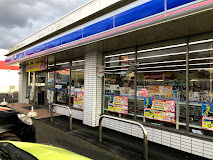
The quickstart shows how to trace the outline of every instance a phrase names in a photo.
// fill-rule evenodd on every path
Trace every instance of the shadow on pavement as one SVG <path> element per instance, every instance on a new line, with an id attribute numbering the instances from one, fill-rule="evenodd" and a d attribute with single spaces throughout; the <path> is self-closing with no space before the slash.
<path id="1" fill-rule="evenodd" d="M 112 130 L 103 127 L 103 142 L 99 144 L 98 137 L 98 127 L 90 127 L 85 125 L 79 120 L 73 119 L 73 129 L 71 132 L 69 129 L 69 117 L 65 116 L 57 116 L 59 117 L 54 117 L 54 122 L 52 123 L 50 122 L 50 118 L 41 119 L 41 121 L 61 130 L 77 137 L 93 144 L 97 146 L 113 153 L 125 159 L 133 160 L 142 159 L 143 155 L 143 139 L 142 139 L 125 134 Z M 205 158 L 201 157 L 191 154 L 178 150 L 168 147 L 154 143 L 149 141 L 148 143 L 149 147 L 149 160 L 202 160 L 200 159 L 205 160 Z"/>

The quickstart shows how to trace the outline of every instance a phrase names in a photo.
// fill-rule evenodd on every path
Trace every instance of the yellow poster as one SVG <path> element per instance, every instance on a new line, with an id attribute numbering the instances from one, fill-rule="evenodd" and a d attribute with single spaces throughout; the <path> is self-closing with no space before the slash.
<path id="1" fill-rule="evenodd" d="M 154 111 L 150 109 L 144 109 L 144 116 L 147 118 L 153 119 L 154 117 Z"/>
<path id="2" fill-rule="evenodd" d="M 157 110 L 166 111 L 165 104 L 165 100 L 163 100 L 153 99 L 152 102 L 153 103 L 151 109 Z"/>
<path id="3" fill-rule="evenodd" d="M 154 112 L 154 119 L 160 120 L 163 121 L 165 116 L 165 112 L 155 111 Z"/>

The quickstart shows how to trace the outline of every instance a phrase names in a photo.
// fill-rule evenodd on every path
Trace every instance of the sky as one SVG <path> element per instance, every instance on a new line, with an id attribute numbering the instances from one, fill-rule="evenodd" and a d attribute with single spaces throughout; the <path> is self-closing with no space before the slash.
<path id="1" fill-rule="evenodd" d="M 90 0 L 0 0 L 0 49 L 6 49 L 22 40 L 39 30 L 68 13 L 84 4 Z"/>

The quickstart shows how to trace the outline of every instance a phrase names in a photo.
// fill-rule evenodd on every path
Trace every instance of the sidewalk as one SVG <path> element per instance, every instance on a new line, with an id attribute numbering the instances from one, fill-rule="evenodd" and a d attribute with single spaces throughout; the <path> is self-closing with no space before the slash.
<path id="1" fill-rule="evenodd" d="M 11 108 L 12 108 L 18 112 L 25 113 L 23 114 L 28 114 L 31 110 L 32 105 L 24 103 L 14 103 L 12 106 L 12 103 L 9 103 L 7 106 Z M 34 107 L 34 111 L 37 112 L 38 116 L 35 117 L 35 119 L 38 119 L 47 118 L 51 116 L 51 112 L 50 114 L 46 108 L 38 107 Z M 57 113 L 53 113 L 53 116 L 59 116 L 61 115 Z"/>
<path id="2" fill-rule="evenodd" d="M 73 129 L 71 132 L 69 129 L 69 118 L 66 116 L 56 116 L 58 117 L 54 117 L 54 123 L 50 123 L 50 118 L 40 119 L 39 121 L 43 122 L 61 130 L 72 135 L 88 142 L 94 145 L 111 152 L 112 153 L 121 157 L 128 160 L 133 160 L 142 159 L 143 155 L 143 140 L 139 138 L 131 136 L 115 131 L 108 129 L 103 127 L 103 142 L 99 144 L 98 137 L 98 127 L 93 128 L 85 125 L 81 121 L 74 119 L 73 120 Z M 205 160 L 205 158 L 194 155 L 178 150 L 174 149 L 161 145 L 152 142 L 148 142 L 149 148 L 149 160 L 202 160 L 200 159 Z"/>

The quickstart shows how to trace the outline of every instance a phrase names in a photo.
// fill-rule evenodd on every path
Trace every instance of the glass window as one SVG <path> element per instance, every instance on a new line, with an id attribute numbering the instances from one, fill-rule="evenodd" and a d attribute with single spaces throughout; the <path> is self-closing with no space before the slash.
<path id="1" fill-rule="evenodd" d="M 69 91 L 68 93 L 69 89 L 69 85 L 70 71 L 69 69 L 65 70 L 56 71 L 55 76 L 56 76 L 55 79 L 55 94 L 56 100 L 55 100 L 57 104 L 64 104 L 68 105 Z"/>
<path id="2" fill-rule="evenodd" d="M 138 49 L 138 54 L 137 59 L 139 66 L 137 69 L 137 81 L 138 85 L 137 90 L 138 100 L 138 104 L 137 117 L 143 117 L 143 121 L 151 124 L 164 126 L 173 127 L 177 129 L 181 128 L 185 128 L 186 124 L 185 110 L 186 106 L 186 42 L 181 39 L 180 40 L 165 42 L 144 46 Z"/>
<path id="3" fill-rule="evenodd" d="M 47 101 L 49 105 L 53 103 L 54 101 L 54 71 L 50 72 L 48 72 L 47 77 Z"/>
<path id="4" fill-rule="evenodd" d="M 45 97 L 44 99 L 45 95 L 45 84 L 46 76 L 46 72 L 36 72 L 35 86 L 35 90 L 36 94 L 35 97 L 35 101 L 37 105 L 44 105 L 45 103 Z"/>
<path id="5" fill-rule="evenodd" d="M 83 109 L 84 95 L 84 69 L 77 69 L 75 70 L 71 70 L 71 97 L 70 102 L 71 104 L 74 108 Z"/>
<path id="6" fill-rule="evenodd" d="M 213 61 L 212 42 L 202 43 L 197 43 L 193 41 L 194 43 L 191 44 L 189 48 L 189 103 L 189 123 L 190 130 L 194 133 L 205 135 L 213 135 L 213 106 L 212 102 L 213 98 L 212 93 L 213 86 L 212 85 L 213 74 L 212 69 Z"/>
<path id="7" fill-rule="evenodd" d="M 105 56 L 105 100 L 104 113 L 119 116 L 123 116 L 131 118 L 135 117 L 134 116 L 134 92 L 135 94 L 134 87 L 134 77 L 135 75 L 133 70 L 128 70 L 129 66 L 130 68 L 130 63 L 134 63 L 135 59 L 135 52 L 133 51 L 130 51 L 126 52 L 122 52 L 115 54 L 110 54 Z"/>
<path id="8" fill-rule="evenodd" d="M 28 74 L 27 73 L 28 79 L 27 93 L 28 95 L 27 96 L 29 99 L 29 103 L 32 104 L 34 103 L 34 90 L 35 84 L 34 86 L 35 81 L 34 74 L 31 72 L 27 72 Z"/>

